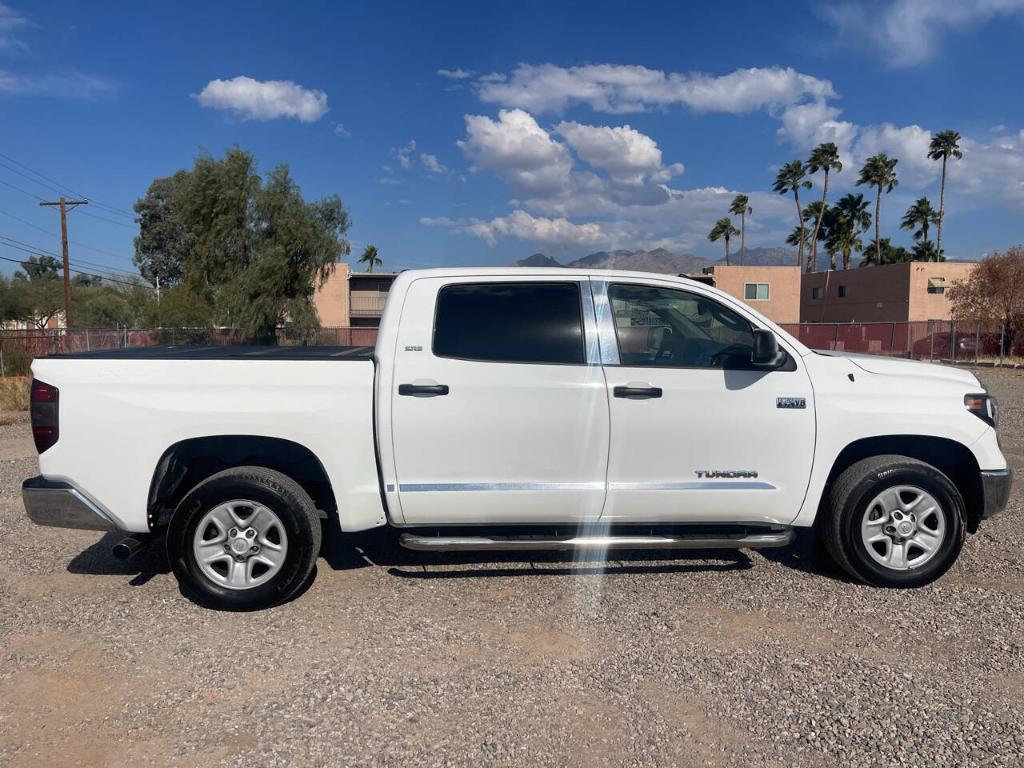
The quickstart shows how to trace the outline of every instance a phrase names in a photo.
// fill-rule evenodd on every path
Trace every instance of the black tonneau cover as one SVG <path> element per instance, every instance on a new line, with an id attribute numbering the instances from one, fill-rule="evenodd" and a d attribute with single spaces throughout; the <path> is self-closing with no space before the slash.
<path id="1" fill-rule="evenodd" d="M 45 356 L 51 358 L 153 360 L 350 360 L 372 361 L 374 347 L 316 346 L 264 346 L 258 345 L 208 346 L 176 345 L 169 346 L 132 347 L 70 353 L 58 353 Z"/>

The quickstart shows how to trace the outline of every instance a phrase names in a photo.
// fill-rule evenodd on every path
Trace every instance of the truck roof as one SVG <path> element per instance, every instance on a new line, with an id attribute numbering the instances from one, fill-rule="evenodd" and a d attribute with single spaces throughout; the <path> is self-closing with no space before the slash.
<path id="1" fill-rule="evenodd" d="M 399 279 L 411 280 L 420 277 L 463 277 L 470 276 L 493 277 L 538 276 L 558 278 L 575 277 L 579 276 L 601 278 L 608 280 L 618 277 L 626 277 L 648 279 L 655 278 L 693 285 L 705 285 L 697 281 L 675 274 L 609 269 L 580 269 L 569 267 L 527 267 L 505 266 L 503 267 L 464 267 L 438 268 L 407 270 L 399 273 Z"/>

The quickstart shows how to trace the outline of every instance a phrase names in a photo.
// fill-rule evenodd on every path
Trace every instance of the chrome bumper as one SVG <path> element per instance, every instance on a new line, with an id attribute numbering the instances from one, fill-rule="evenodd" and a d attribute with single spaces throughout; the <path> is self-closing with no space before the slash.
<path id="1" fill-rule="evenodd" d="M 39 476 L 24 481 L 22 487 L 23 501 L 28 517 L 38 525 L 91 530 L 117 530 L 119 527 L 112 516 L 71 484 L 63 481 L 55 481 Z"/>

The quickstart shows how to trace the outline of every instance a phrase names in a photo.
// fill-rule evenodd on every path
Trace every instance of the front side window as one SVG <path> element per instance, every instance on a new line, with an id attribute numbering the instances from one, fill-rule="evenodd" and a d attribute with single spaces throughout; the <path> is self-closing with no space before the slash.
<path id="1" fill-rule="evenodd" d="M 545 283 L 518 282 L 513 283 L 459 284 L 444 286 L 438 294 L 432 352 L 440 357 L 499 362 L 557 364 L 581 364 L 585 363 L 581 303 L 578 284 L 569 282 Z"/>
<path id="2" fill-rule="evenodd" d="M 752 327 L 746 319 L 715 301 L 686 291 L 631 284 L 613 284 L 608 290 L 622 365 L 736 369 L 749 367 L 752 350 Z"/>
<path id="3" fill-rule="evenodd" d="M 746 301 L 767 301 L 770 297 L 769 283 L 746 283 L 744 287 L 744 297 Z"/>

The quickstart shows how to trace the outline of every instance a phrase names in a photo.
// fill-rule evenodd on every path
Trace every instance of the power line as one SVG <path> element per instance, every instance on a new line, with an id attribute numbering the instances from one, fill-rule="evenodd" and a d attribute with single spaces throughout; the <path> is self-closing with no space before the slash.
<path id="1" fill-rule="evenodd" d="M 110 282 L 135 288 L 144 288 L 150 290 L 156 289 L 144 283 L 136 283 L 120 280 L 81 270 L 71 267 L 69 271 L 82 275 L 92 277 Z M 25 260 L 0 256 L 0 260 L 2 260 L 22 265 Z M 21 251 L 26 249 L 17 249 Z"/>
<path id="2" fill-rule="evenodd" d="M 4 244 L 33 255 L 40 256 L 48 256 L 57 259 L 62 258 L 56 253 L 10 237 L 5 235 L 0 235 L 0 240 Z M 121 270 L 93 262 L 83 259 L 75 259 L 72 263 L 76 265 L 85 265 L 117 276 L 136 277 L 140 279 L 144 279 L 139 273 Z"/>
<path id="3" fill-rule="evenodd" d="M 42 179 L 51 184 L 56 186 L 59 194 L 61 189 L 78 197 L 90 200 L 90 202 L 100 208 L 116 214 L 134 219 L 136 215 L 123 209 L 94 199 L 70 188 L 32 168 L 10 156 L 0 152 L 1 157 L 28 171 L 37 177 Z M 18 171 L 5 164 L 1 163 L 0 164 L 24 177 L 29 179 L 25 174 Z M 49 186 L 38 181 L 34 181 L 41 186 Z M 50 189 L 55 189 L 51 185 Z"/>
<path id="4" fill-rule="evenodd" d="M 129 224 L 111 219 L 106 218 L 90 212 L 82 211 L 82 214 L 94 219 L 135 230 L 135 224 Z M 85 202 L 89 202 L 87 198 Z"/>
<path id="5" fill-rule="evenodd" d="M 42 200 L 43 198 L 15 185 L 0 179 L 0 184 L 4 185 L 22 193 L 38 201 Z"/>
<path id="6" fill-rule="evenodd" d="M 77 241 L 69 240 L 70 244 L 104 255 L 134 263 L 134 260 L 130 257 L 102 249 Z M 56 238 L 57 237 L 54 233 L 23 218 L 0 209 L 0 214 L 7 216 L 48 236 Z"/>

